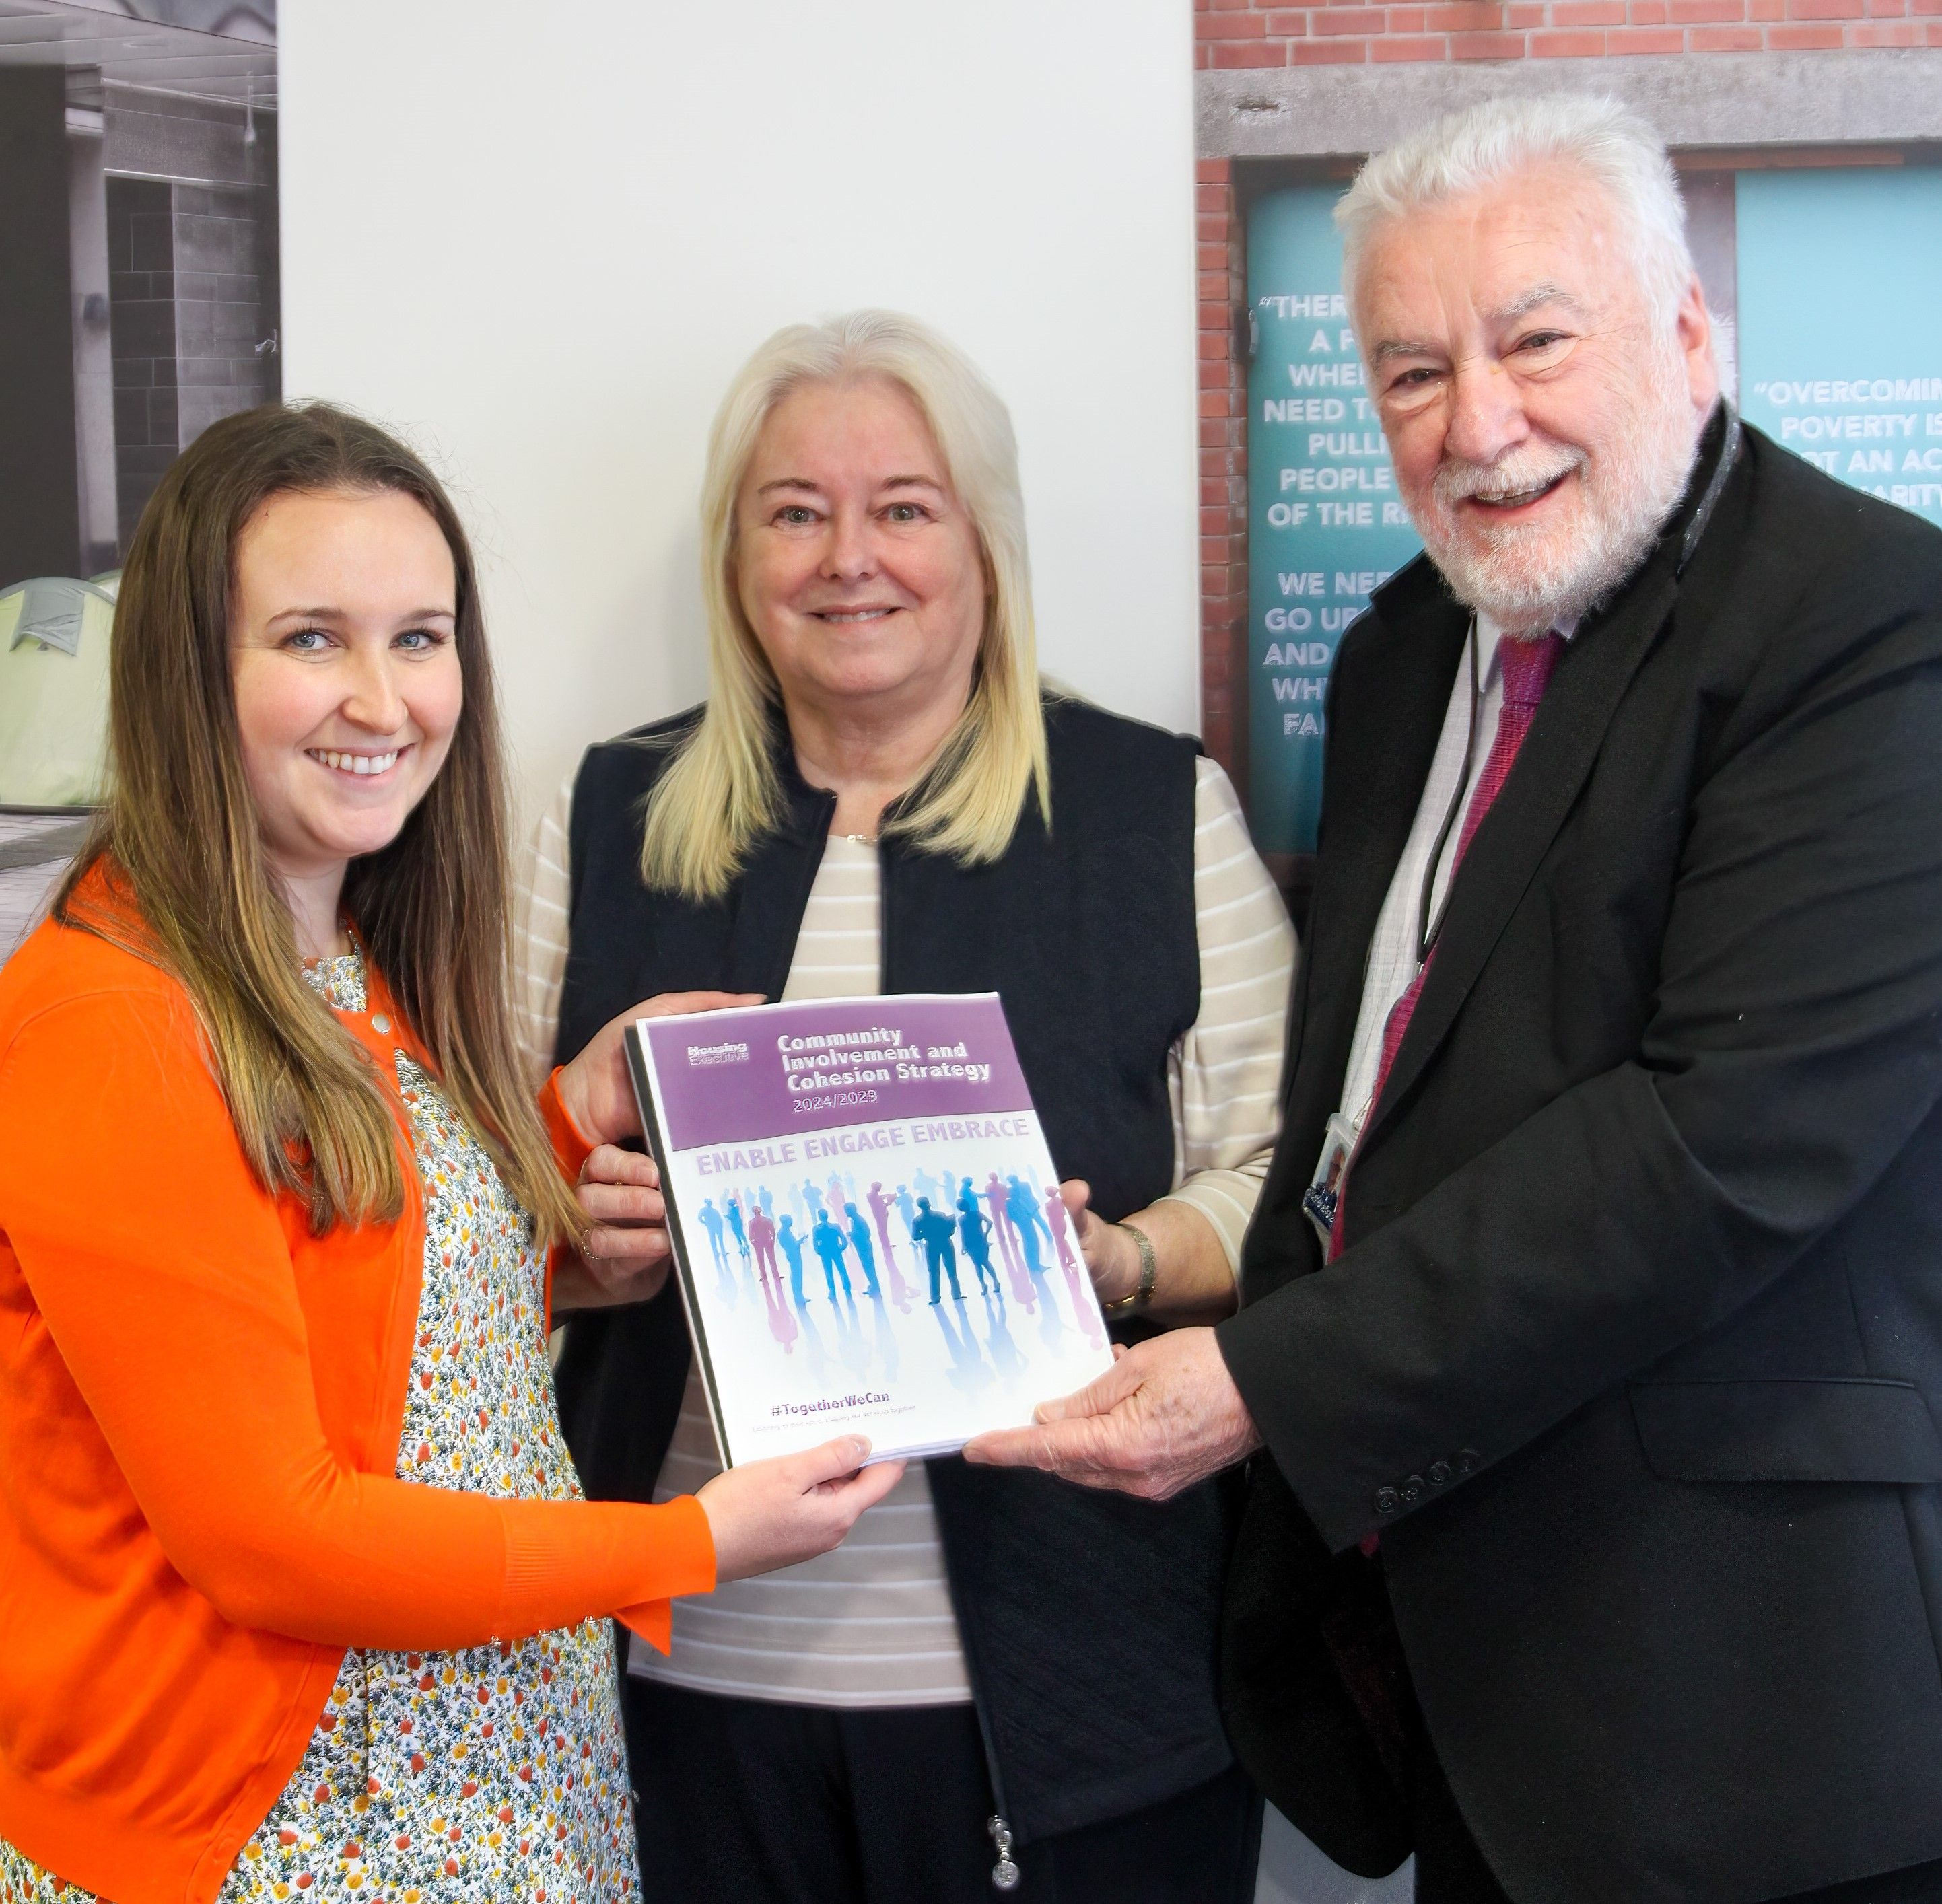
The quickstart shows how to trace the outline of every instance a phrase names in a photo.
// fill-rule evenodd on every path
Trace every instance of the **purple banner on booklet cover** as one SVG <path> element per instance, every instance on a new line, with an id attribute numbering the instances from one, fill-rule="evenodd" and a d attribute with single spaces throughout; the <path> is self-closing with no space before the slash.
<path id="1" fill-rule="evenodd" d="M 996 994 L 883 998 L 789 1006 L 786 1030 L 770 1007 L 639 1021 L 652 1050 L 669 1146 L 678 1150 L 706 1144 L 786 1139 L 794 1134 L 887 1120 L 982 1117 L 1030 1110 L 1031 1100 Z"/>

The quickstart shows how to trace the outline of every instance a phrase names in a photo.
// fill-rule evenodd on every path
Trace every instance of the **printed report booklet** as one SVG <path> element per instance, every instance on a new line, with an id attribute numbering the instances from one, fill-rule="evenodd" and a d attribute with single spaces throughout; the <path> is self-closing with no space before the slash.
<path id="1" fill-rule="evenodd" d="M 982 1430 L 1028 1423 L 1037 1403 L 1080 1388 L 1111 1367 L 1111 1350 L 997 995 L 899 995 L 764 1006 L 636 1021 L 626 1036 L 631 1069 L 666 1199 L 676 1271 L 724 1465 L 793 1452 L 853 1430 L 870 1437 L 873 1460 L 951 1451 Z"/>

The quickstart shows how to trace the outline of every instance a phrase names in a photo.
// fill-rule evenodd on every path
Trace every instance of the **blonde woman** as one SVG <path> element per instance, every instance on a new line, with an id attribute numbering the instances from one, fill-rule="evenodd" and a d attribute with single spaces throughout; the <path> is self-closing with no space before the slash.
<path id="1" fill-rule="evenodd" d="M 671 1597 L 826 1550 L 896 1477 L 856 1467 L 857 1442 L 744 1470 L 663 1506 L 586 1503 L 561 1440 L 546 1358 L 549 1244 L 582 1227 L 564 1172 L 633 1127 L 614 1032 L 602 1033 L 532 1101 L 516 1074 L 504 984 L 502 805 L 492 683 L 470 553 L 449 500 L 418 459 L 369 423 L 320 406 L 251 411 L 214 425 L 165 474 L 133 540 L 114 629 L 112 800 L 55 912 L 0 973 L 0 1899 L 152 1904 L 273 1899 L 529 1898 L 613 1904 L 639 1895 L 606 1616 L 664 1646 Z"/>
<path id="2" fill-rule="evenodd" d="M 733 382 L 715 421 L 701 504 L 712 692 L 706 707 L 590 751 L 543 835 L 525 914 L 526 1042 L 537 1067 L 576 1053 L 633 996 L 703 986 L 790 999 L 915 990 L 999 991 L 1030 1080 L 1096 1284 L 1127 1315 L 1218 1316 L 1232 1305 L 1234 1257 L 1273 1139 L 1292 935 L 1222 776 L 1189 742 L 1045 691 L 1038 678 L 1016 451 L 1004 405 L 959 351 L 909 318 L 866 311 L 769 339 Z M 1221 1502 L 1210 1489 L 1155 1508 L 946 1460 L 917 1468 L 862 1520 L 847 1554 L 717 1597 L 712 1618 L 678 1609 L 672 1656 L 632 1647 L 626 1697 L 644 1857 L 691 1900 L 973 1899 L 1022 1881 L 1025 1895 L 1123 1904 L 1251 1897 L 1256 1808 L 1231 1763 L 1214 1701 L 1215 1613 L 1224 1547 Z M 608 1149 L 589 1166 L 603 1296 L 631 1303 L 574 1317 L 560 1376 L 567 1430 L 590 1493 L 642 1501 L 677 1497 L 712 1473 L 715 1459 L 677 1304 L 657 1288 L 667 1249 L 649 1166 Z M 1031 1214 L 1020 1257 L 1006 1259 L 1007 1224 L 1029 1198 L 962 1183 L 942 1201 L 1003 1269 L 929 1307 L 973 1379 L 1049 1325 Z M 886 1290 L 854 1295 L 862 1333 L 887 1297 L 925 1186 L 865 1182 L 791 1188 L 876 1239 Z M 804 1326 L 858 1331 L 831 1288 L 800 1302 Z"/>

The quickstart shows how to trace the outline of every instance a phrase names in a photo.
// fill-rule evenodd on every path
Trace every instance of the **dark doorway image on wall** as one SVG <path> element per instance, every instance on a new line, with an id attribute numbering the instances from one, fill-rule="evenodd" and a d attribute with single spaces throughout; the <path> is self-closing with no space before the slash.
<path id="1" fill-rule="evenodd" d="M 275 0 L 0 0 L 0 962 L 41 915 L 106 785 L 108 660 L 120 568 L 142 509 L 172 459 L 218 418 L 280 395 Z"/>
<path id="2" fill-rule="evenodd" d="M 172 458 L 216 418 L 280 394 L 275 0 L 0 0 L 0 246 L 8 289 L 0 304 L 0 592 L 29 577 L 96 576 L 118 567 L 143 504 Z"/>

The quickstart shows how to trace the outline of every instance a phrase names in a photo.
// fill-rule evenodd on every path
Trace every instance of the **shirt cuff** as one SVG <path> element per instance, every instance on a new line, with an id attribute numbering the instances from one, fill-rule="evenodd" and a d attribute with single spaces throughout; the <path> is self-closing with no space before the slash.
<path id="1" fill-rule="evenodd" d="M 577 1180 L 580 1170 L 595 1146 L 574 1122 L 560 1095 L 559 1085 L 563 1067 L 554 1068 L 538 1093 L 538 1107 L 556 1156 L 570 1183 Z"/>
<path id="2" fill-rule="evenodd" d="M 677 1596 L 712 1590 L 716 1581 L 716 1557 L 707 1514 L 692 1495 L 654 1505 L 631 1502 L 502 1502 L 506 1537 L 504 1582 L 496 1631 L 505 1635 L 525 1634 L 573 1623 L 584 1617 L 616 1617 L 666 1647 L 668 1602 Z"/>
<path id="3" fill-rule="evenodd" d="M 577 1182 L 582 1166 L 594 1147 L 573 1120 L 559 1094 L 559 1082 L 563 1067 L 556 1067 L 550 1073 L 538 1095 L 538 1108 L 556 1159 L 569 1184 Z M 571 1238 L 554 1242 L 547 1255 L 544 1302 L 546 1332 L 550 1335 L 553 1327 L 553 1288 L 562 1253 L 573 1247 Z"/>
<path id="4" fill-rule="evenodd" d="M 664 1505 L 670 1510 L 681 1509 L 699 1523 L 698 1538 L 692 1527 L 688 1530 L 689 1540 L 698 1541 L 697 1550 L 689 1557 L 692 1567 L 687 1584 L 674 1584 L 669 1596 L 617 1609 L 615 1618 L 666 1656 L 672 1652 L 672 1599 L 674 1595 L 711 1592 L 717 1583 L 715 1550 L 706 1511 L 694 1496 L 681 1496 Z"/>
<path id="5" fill-rule="evenodd" d="M 1241 1245 L 1261 1188 L 1259 1177 L 1238 1171 L 1211 1170 L 1197 1173 L 1157 1201 L 1179 1203 L 1194 1210 L 1213 1231 L 1223 1252 L 1230 1273 L 1238 1280 Z"/>

